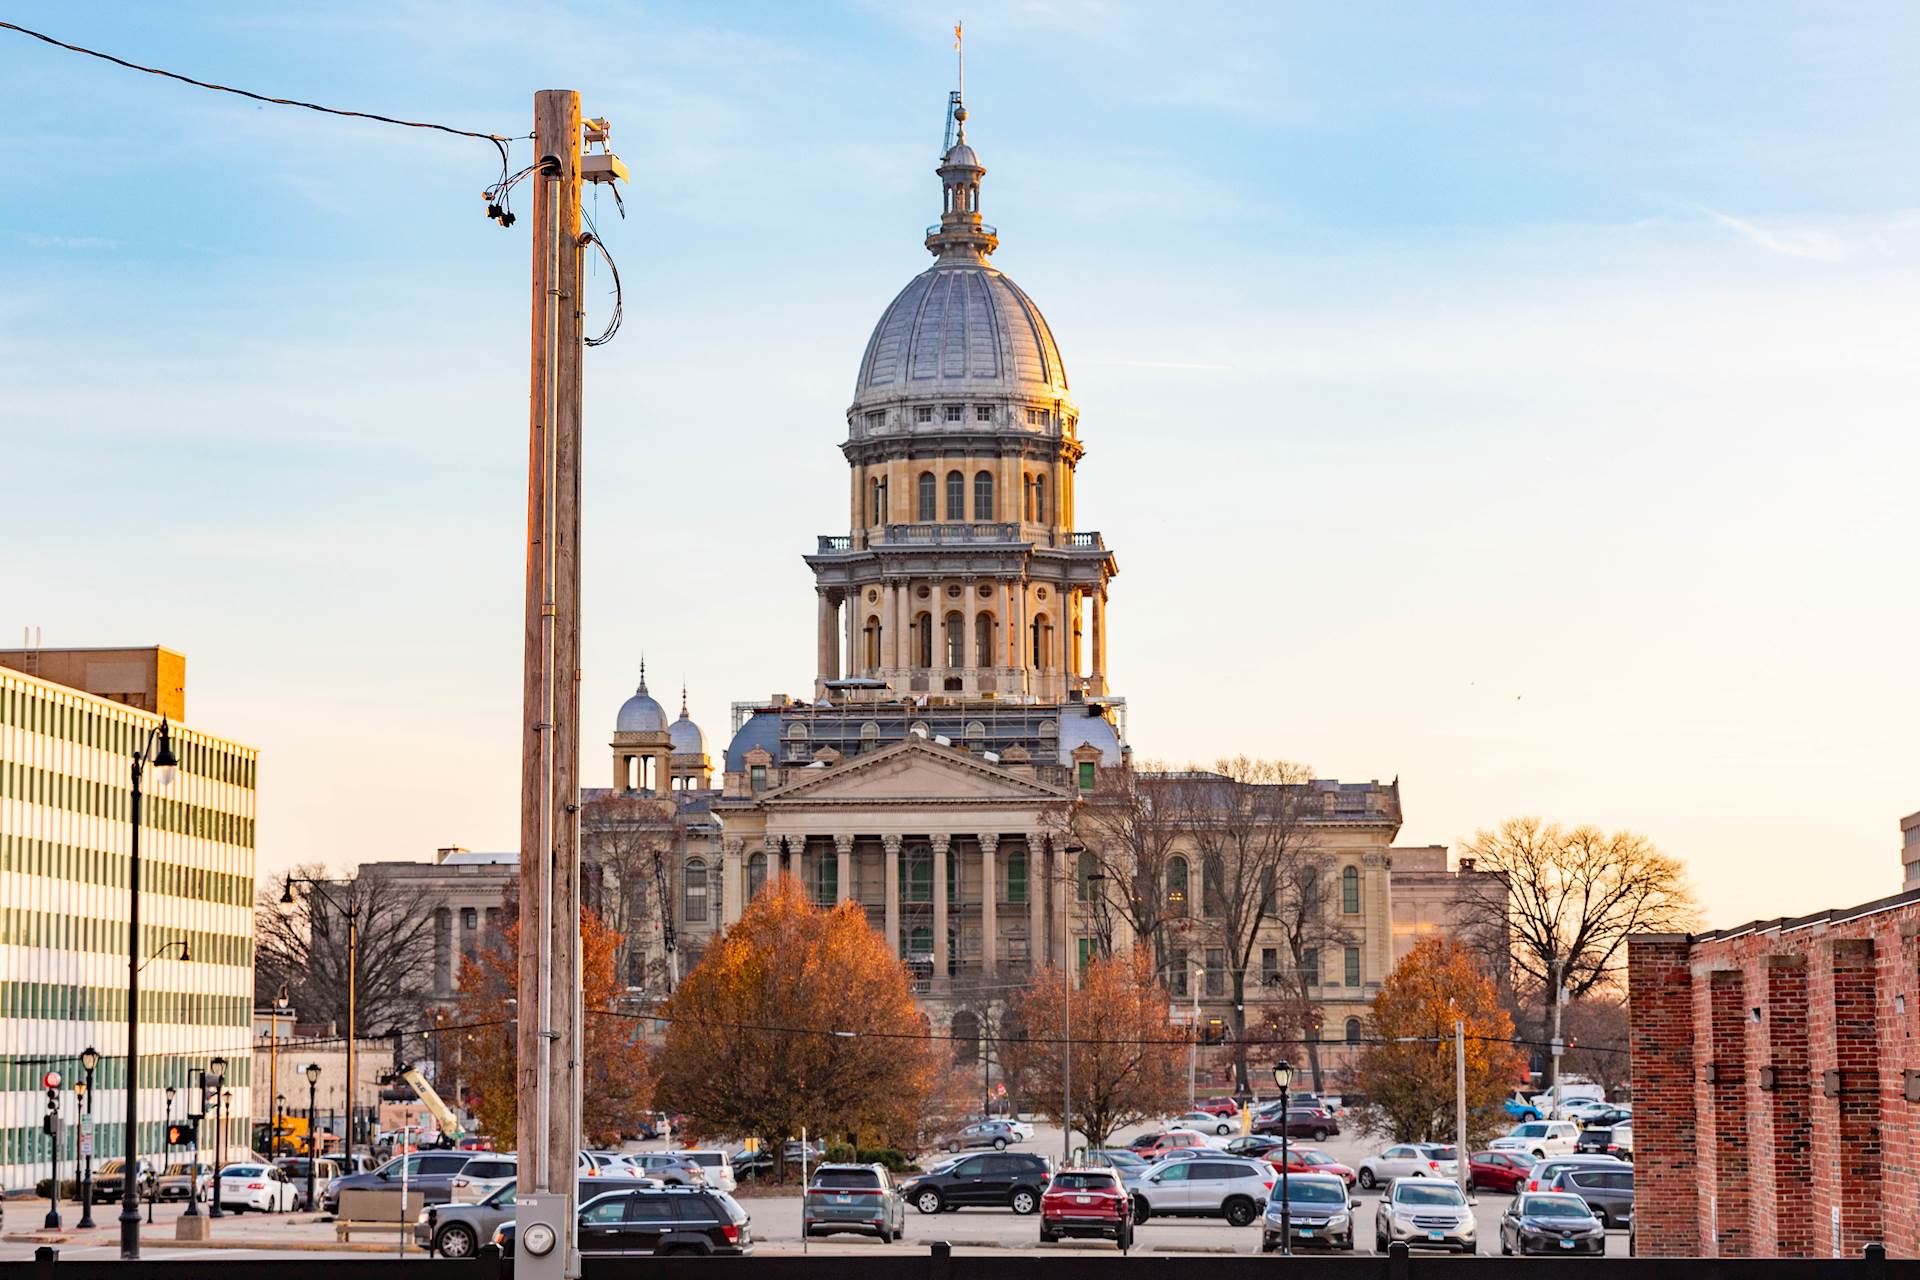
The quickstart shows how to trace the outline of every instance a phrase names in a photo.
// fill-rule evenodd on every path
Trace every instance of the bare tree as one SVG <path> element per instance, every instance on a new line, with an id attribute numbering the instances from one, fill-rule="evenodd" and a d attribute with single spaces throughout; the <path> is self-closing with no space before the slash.
<path id="1" fill-rule="evenodd" d="M 1167 926 L 1174 917 L 1166 898 L 1166 867 L 1181 833 L 1178 805 L 1170 804 L 1164 766 L 1154 763 L 1136 769 L 1129 759 L 1119 767 L 1099 770 L 1097 788 L 1074 808 L 1070 821 L 1072 838 L 1087 849 L 1104 879 L 1097 907 L 1115 910 L 1129 925 L 1137 945 L 1148 947 L 1157 973 L 1164 977 L 1168 961 Z M 1102 934 L 1102 953 L 1112 954 L 1111 933 Z"/>
<path id="2" fill-rule="evenodd" d="M 608 792 L 590 795 L 583 806 L 583 902 L 623 938 L 618 965 L 621 984 L 667 991 L 670 972 L 668 953 L 672 950 L 670 896 L 684 838 L 684 826 L 673 803 L 644 795 Z"/>
<path id="3" fill-rule="evenodd" d="M 1601 1087 L 1609 1099 L 1615 1097 L 1631 1080 L 1628 1048 L 1629 1022 L 1627 1001 L 1616 991 L 1601 987 L 1563 1009 L 1563 1032 L 1568 1043 L 1563 1063 L 1569 1073 L 1584 1076 Z"/>
<path id="4" fill-rule="evenodd" d="M 1310 858 L 1311 834 L 1306 820 L 1312 796 L 1305 785 L 1312 777 L 1310 768 L 1289 762 L 1241 757 L 1219 761 L 1212 773 L 1190 771 L 1173 777 L 1167 785 L 1184 837 L 1198 854 L 1201 888 L 1199 931 L 1218 941 L 1226 954 L 1226 975 L 1231 988 L 1235 1086 L 1244 1093 L 1250 1089 L 1247 1064 L 1247 975 L 1263 927 L 1278 914 L 1283 886 L 1299 883 L 1303 862 Z"/>
<path id="5" fill-rule="evenodd" d="M 1319 1048 L 1322 1019 L 1319 1000 L 1315 999 L 1321 957 L 1357 940 L 1357 932 L 1345 924 L 1342 916 L 1330 910 L 1325 892 L 1333 869 L 1331 859 L 1307 849 L 1288 859 L 1277 875 L 1278 889 L 1270 918 L 1285 949 L 1287 963 L 1271 976 L 1262 972 L 1262 991 L 1277 1005 L 1264 1020 L 1272 1033 L 1287 1029 L 1306 1050 L 1314 1091 L 1322 1091 L 1326 1083 Z"/>
<path id="6" fill-rule="evenodd" d="M 1556 990 L 1564 989 L 1570 1001 L 1617 983 L 1626 958 L 1626 939 L 1633 933 L 1686 931 L 1696 925 L 1697 909 L 1680 862 L 1632 831 L 1608 833 L 1588 824 L 1569 829 L 1531 817 L 1517 817 L 1476 833 L 1459 851 L 1475 860 L 1477 870 L 1498 872 L 1505 880 L 1462 876 L 1461 920 L 1491 950 L 1490 939 L 1504 936 L 1510 945 L 1491 959 L 1513 968 L 1518 985 L 1537 988 L 1545 1020 L 1550 1023 Z"/>
<path id="7" fill-rule="evenodd" d="M 354 912 L 358 929 L 353 977 L 356 1027 L 362 1035 L 412 1027 L 419 1022 L 432 985 L 435 961 L 434 918 L 403 885 L 373 877 L 331 876 L 324 864 L 305 864 L 294 869 L 295 902 L 283 906 L 279 883 L 261 888 L 256 901 L 255 938 L 255 998 L 271 1001 L 283 983 L 303 1021 L 333 1023 L 344 1033 L 348 1020 L 348 913 Z M 301 878 L 330 881 L 323 890 L 300 890 Z"/>

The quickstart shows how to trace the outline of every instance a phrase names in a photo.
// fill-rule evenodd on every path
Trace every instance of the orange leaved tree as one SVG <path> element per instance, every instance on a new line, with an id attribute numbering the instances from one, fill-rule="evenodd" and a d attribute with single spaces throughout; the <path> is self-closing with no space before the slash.
<path id="1" fill-rule="evenodd" d="M 611 1145 L 632 1132 L 651 1106 L 652 1092 L 650 1054 L 640 1039 L 640 1022 L 601 1011 L 611 1009 L 622 994 L 615 961 L 623 938 L 591 910 L 581 910 L 583 996 L 586 1014 L 583 1036 L 582 1126 L 585 1140 L 594 1145 Z M 462 1061 L 469 1089 L 478 1094 L 477 1115 L 498 1150 L 512 1150 L 516 1140 L 517 1100 L 515 1026 L 519 933 L 517 901 L 510 892 L 503 916 L 509 921 L 499 945 L 463 959 L 459 981 L 461 1020 L 468 1023 L 490 1023 L 468 1033 Z"/>
<path id="2" fill-rule="evenodd" d="M 847 1139 L 861 1146 L 909 1143 L 920 1136 L 921 1120 L 948 1055 L 928 1037 L 927 1022 L 913 1002 L 905 970 L 855 902 L 828 909 L 813 905 L 792 878 L 782 877 L 749 902 L 742 916 L 707 952 L 660 1012 L 669 1019 L 664 1049 L 659 1054 L 657 1096 L 662 1108 L 683 1112 L 695 1138 L 756 1137 L 775 1146 L 802 1133 Z"/>
<path id="3" fill-rule="evenodd" d="M 1363 1124 L 1398 1141 L 1453 1141 L 1456 1135 L 1455 1021 L 1464 1021 L 1468 1140 L 1478 1144 L 1501 1127 L 1503 1098 L 1526 1068 L 1525 1056 L 1512 1044 L 1513 1025 L 1496 988 L 1471 950 L 1454 940 L 1430 936 L 1418 943 L 1390 972 L 1374 1001 L 1371 1034 L 1376 1041 L 1363 1050 L 1352 1071 L 1352 1087 L 1368 1100 L 1360 1107 Z"/>
<path id="4" fill-rule="evenodd" d="M 1187 1035 L 1171 1022 L 1169 994 L 1155 977 L 1152 953 L 1144 944 L 1130 953 L 1092 959 L 1069 1003 L 1057 968 L 1042 971 L 1014 997 L 1009 1021 L 1019 1029 L 1010 1031 L 1004 1049 L 1007 1072 L 1023 1080 L 1025 1100 L 1058 1123 L 1063 1123 L 1068 1070 L 1071 1077 L 1072 1123 L 1092 1146 L 1103 1146 L 1120 1127 L 1181 1110 L 1186 1100 Z M 1070 1064 L 1062 1044 L 1071 1039 Z"/>

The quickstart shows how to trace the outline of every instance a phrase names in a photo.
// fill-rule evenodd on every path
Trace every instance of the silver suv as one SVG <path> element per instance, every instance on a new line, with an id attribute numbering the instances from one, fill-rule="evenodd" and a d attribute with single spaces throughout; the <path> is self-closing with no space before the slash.
<path id="1" fill-rule="evenodd" d="M 1134 1186 L 1135 1223 L 1146 1221 L 1149 1216 L 1193 1216 L 1224 1217 L 1231 1226 L 1246 1226 L 1258 1219 L 1279 1174 L 1270 1163 L 1237 1158 L 1203 1156 L 1157 1166 Z"/>
<path id="2" fill-rule="evenodd" d="M 1476 1220 L 1458 1184 L 1426 1178 L 1396 1178 L 1380 1201 L 1375 1217 L 1375 1251 L 1384 1254 L 1392 1242 L 1403 1242 L 1412 1247 L 1427 1247 L 1477 1253 Z"/>

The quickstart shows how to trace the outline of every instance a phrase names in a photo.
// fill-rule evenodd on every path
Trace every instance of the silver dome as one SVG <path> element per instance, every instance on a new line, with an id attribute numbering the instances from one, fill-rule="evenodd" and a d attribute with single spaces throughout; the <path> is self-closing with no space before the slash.
<path id="1" fill-rule="evenodd" d="M 685 688 L 683 686 L 683 696 L 680 717 L 668 728 L 672 755 L 705 757 L 708 751 L 704 732 L 689 717 Z"/>
<path id="2" fill-rule="evenodd" d="M 1047 403 L 1068 399 L 1068 382 L 1057 344 L 1043 315 L 1029 296 L 1005 275 L 982 261 L 942 261 L 912 279 L 883 313 L 867 345 L 856 383 L 853 411 L 901 401 L 959 396 L 1029 399 Z"/>
<path id="3" fill-rule="evenodd" d="M 659 733 L 667 731 L 668 723 L 664 708 L 648 694 L 643 661 L 638 685 L 635 694 L 625 701 L 618 711 L 615 733 Z"/>

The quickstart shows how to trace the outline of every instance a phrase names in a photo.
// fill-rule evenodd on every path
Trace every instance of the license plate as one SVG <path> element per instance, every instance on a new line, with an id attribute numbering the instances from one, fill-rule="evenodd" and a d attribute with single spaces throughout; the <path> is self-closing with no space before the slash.
<path id="1" fill-rule="evenodd" d="M 1435 1230 L 1428 1233 L 1430 1241 L 1439 1241 L 1444 1239 L 1444 1232 Z"/>
<path id="2" fill-rule="evenodd" d="M 1575 1244 L 1575 1241 L 1571 1239 L 1562 1239 L 1560 1242 L 1561 1247 L 1567 1249 L 1573 1248 Z"/>
<path id="3" fill-rule="evenodd" d="M 837 1194 L 835 1198 L 838 1203 L 850 1203 L 851 1199 L 850 1194 Z"/>
<path id="4" fill-rule="evenodd" d="M 1307 1229 L 1303 1228 L 1296 1233 L 1303 1238 L 1312 1238 L 1315 1232 L 1311 1229 Z"/>
<path id="5" fill-rule="evenodd" d="M 1083 1195 L 1075 1195 L 1074 1202 L 1082 1205 L 1091 1203 L 1091 1196 Z"/>

